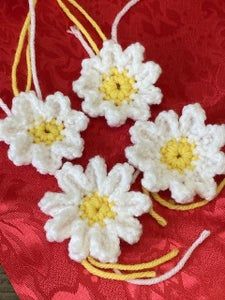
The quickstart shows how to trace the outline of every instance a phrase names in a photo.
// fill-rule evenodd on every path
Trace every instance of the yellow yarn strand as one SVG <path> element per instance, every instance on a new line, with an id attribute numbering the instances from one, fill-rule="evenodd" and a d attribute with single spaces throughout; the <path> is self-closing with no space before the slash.
<path id="1" fill-rule="evenodd" d="M 211 201 L 203 200 L 193 203 L 191 203 L 186 205 L 178 204 L 174 204 L 172 201 L 174 200 L 166 200 L 162 198 L 159 194 L 155 193 L 151 193 L 153 199 L 161 205 L 169 209 L 174 210 L 185 211 L 194 209 L 199 208 L 206 205 L 207 204 Z M 224 188 L 225 186 L 225 177 L 218 186 L 217 189 L 217 195 L 215 196 L 218 196 Z"/>
<path id="2" fill-rule="evenodd" d="M 68 2 L 74 6 L 90 23 L 96 31 L 100 37 L 103 41 L 107 40 L 106 36 L 105 35 L 102 31 L 100 27 L 96 22 L 84 9 L 81 5 L 76 2 L 78 1 L 72 0 L 68 0 Z"/>
<path id="3" fill-rule="evenodd" d="M 152 218 L 161 226 L 164 227 L 168 224 L 167 220 L 156 212 L 153 208 L 154 207 L 151 207 L 149 213 Z M 142 188 L 142 189 L 145 195 L 146 194 L 148 197 L 149 195 L 149 191 L 143 187 Z"/>
<path id="4" fill-rule="evenodd" d="M 99 52 L 99 50 L 96 44 L 93 39 L 92 39 L 90 35 L 84 27 L 71 12 L 68 8 L 64 3 L 64 2 L 60 0 L 56 0 L 58 4 L 62 10 L 67 16 L 75 25 L 81 32 L 86 38 L 92 48 L 97 55 Z"/>
<path id="5" fill-rule="evenodd" d="M 30 48 L 28 43 L 26 50 L 26 55 L 27 71 L 27 77 L 26 92 L 31 90 L 32 80 L 32 74 L 31 65 L 30 52 Z"/>
<path id="6" fill-rule="evenodd" d="M 152 207 L 149 212 L 150 216 L 160 225 L 163 227 L 167 226 L 168 223 L 166 219 L 158 214 Z"/>
<path id="7" fill-rule="evenodd" d="M 97 261 L 93 258 L 92 257 L 88 257 L 89 262 L 94 266 L 101 269 L 114 269 L 128 271 L 138 271 L 146 269 L 151 269 L 155 267 L 159 266 L 171 260 L 177 256 L 179 252 L 179 250 L 177 249 L 173 249 L 173 250 L 169 252 L 161 257 L 145 263 L 135 264 L 131 264 L 103 263 Z"/>
<path id="8" fill-rule="evenodd" d="M 15 96 L 17 96 L 19 93 L 17 82 L 17 70 L 21 57 L 26 35 L 27 34 L 30 22 L 30 14 L 28 14 L 26 18 L 20 34 L 20 35 L 17 48 L 16 51 L 12 68 L 12 72 L 11 76 L 12 82 L 12 89 Z M 29 82 L 30 80 L 28 77 L 27 82 L 27 87 L 29 86 Z"/>
<path id="9" fill-rule="evenodd" d="M 90 264 L 87 260 L 85 260 L 80 263 L 92 274 L 105 279 L 118 280 L 122 280 L 122 281 L 135 279 L 148 278 L 152 278 L 156 276 L 156 272 L 152 271 L 146 272 L 138 272 L 127 274 L 116 274 L 111 272 L 107 272 L 99 269 Z"/>

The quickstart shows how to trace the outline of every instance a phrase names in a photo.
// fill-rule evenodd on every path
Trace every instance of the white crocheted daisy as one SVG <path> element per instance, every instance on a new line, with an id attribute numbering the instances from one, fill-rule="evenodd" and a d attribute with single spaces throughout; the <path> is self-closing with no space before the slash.
<path id="1" fill-rule="evenodd" d="M 162 70 L 159 65 L 151 61 L 143 63 L 144 57 L 144 47 L 138 43 L 133 44 L 123 51 L 120 45 L 110 40 L 104 42 L 103 48 L 101 49 L 99 54 L 88 59 L 83 60 L 82 65 L 81 75 L 78 80 L 73 82 L 73 90 L 77 93 L 80 98 L 84 98 L 82 105 L 83 110 L 92 117 L 105 116 L 109 126 L 119 126 L 125 123 L 126 119 L 130 118 L 134 120 L 147 120 L 150 116 L 150 104 L 158 104 L 161 102 L 162 94 L 160 89 L 154 86 Z"/>
<path id="2" fill-rule="evenodd" d="M 131 244 L 136 243 L 140 238 L 142 231 L 142 227 L 139 221 L 135 218 L 147 212 L 150 208 L 151 203 L 149 198 L 144 193 L 129 191 L 131 185 L 134 168 L 127 163 L 121 164 L 116 164 L 108 174 L 104 159 L 96 155 L 89 162 L 85 172 L 80 165 L 73 165 L 70 163 L 65 163 L 60 171 L 56 171 L 56 177 L 59 185 L 63 192 L 61 193 L 55 193 L 47 192 L 39 203 L 40 208 L 44 213 L 54 217 L 45 224 L 46 235 L 49 242 L 61 242 L 66 239 L 70 238 L 68 249 L 70 258 L 76 261 L 81 261 L 90 255 L 103 262 L 116 262 L 120 252 L 120 238 Z"/>
<path id="3" fill-rule="evenodd" d="M 83 140 L 80 136 L 80 132 L 86 129 L 88 122 L 88 118 L 81 112 L 71 109 L 70 104 L 70 100 L 61 93 L 57 92 L 53 95 L 49 95 L 44 102 L 38 99 L 34 92 L 23 92 L 14 98 L 10 115 L 4 119 L 0 121 L 0 139 L 10 145 L 8 152 L 8 157 L 16 166 L 31 164 L 42 174 L 52 174 L 62 166 L 62 158 L 73 159 L 82 155 L 83 149 Z"/>
<path id="4" fill-rule="evenodd" d="M 206 116 L 204 111 L 198 103 L 192 105 L 188 105 L 183 108 L 182 116 L 179 119 L 177 114 L 173 110 L 161 112 L 154 122 L 145 122 L 137 121 L 134 126 L 130 129 L 131 139 L 134 145 L 129 147 L 125 150 L 128 161 L 144 173 L 142 184 L 145 188 L 153 192 L 169 189 L 176 202 L 183 203 L 191 202 L 196 194 L 208 200 L 212 200 L 215 196 L 217 186 L 213 176 L 225 173 L 225 154 L 220 150 L 225 144 L 225 125 L 205 125 Z"/>

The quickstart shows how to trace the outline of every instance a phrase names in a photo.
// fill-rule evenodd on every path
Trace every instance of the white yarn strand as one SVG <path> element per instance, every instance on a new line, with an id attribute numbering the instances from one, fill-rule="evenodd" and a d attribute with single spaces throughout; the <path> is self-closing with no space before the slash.
<path id="1" fill-rule="evenodd" d="M 31 65 L 33 81 L 36 92 L 37 95 L 39 99 L 42 99 L 42 95 L 41 91 L 37 74 L 36 61 L 35 42 L 36 23 L 36 15 L 35 11 L 34 2 L 33 0 L 28 0 L 29 4 L 30 18 L 30 47 Z"/>
<path id="2" fill-rule="evenodd" d="M 129 1 L 117 15 L 114 20 L 112 27 L 111 33 L 111 37 L 113 41 L 118 42 L 117 37 L 118 26 L 123 16 L 128 12 L 130 8 L 134 6 L 136 3 L 140 1 L 141 0 L 133 0 Z"/>
<path id="3" fill-rule="evenodd" d="M 1 98 L 0 99 L 0 107 L 6 114 L 8 117 L 11 113 L 11 112 L 7 105 L 5 104 Z"/>
<path id="4" fill-rule="evenodd" d="M 71 26 L 69 30 L 67 32 L 75 36 L 80 42 L 83 47 L 86 51 L 89 56 L 90 57 L 94 57 L 95 55 L 93 51 L 84 38 L 82 34 L 75 26 Z"/>
<path id="5" fill-rule="evenodd" d="M 133 175 L 132 182 L 132 184 L 135 183 L 135 182 L 137 178 L 140 174 L 141 172 L 138 170 L 136 170 Z"/>
<path id="6" fill-rule="evenodd" d="M 146 285 L 148 286 L 160 283 L 168 279 L 169 279 L 178 273 L 184 266 L 188 260 L 191 256 L 195 249 L 202 243 L 210 236 L 211 232 L 207 230 L 204 230 L 200 235 L 197 240 L 194 241 L 194 242 L 186 252 L 184 255 L 174 268 L 162 275 L 161 276 L 150 279 L 144 279 L 130 280 L 126 282 L 128 282 L 137 285 Z M 117 270 L 114 270 L 115 273 L 120 274 L 121 274 L 121 272 Z"/>

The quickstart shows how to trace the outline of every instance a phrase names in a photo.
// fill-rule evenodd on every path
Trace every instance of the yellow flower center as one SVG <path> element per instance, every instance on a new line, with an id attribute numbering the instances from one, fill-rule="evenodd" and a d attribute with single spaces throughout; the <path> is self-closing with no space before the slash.
<path id="1" fill-rule="evenodd" d="M 182 173 L 187 169 L 192 169 L 194 168 L 193 163 L 193 161 L 198 159 L 198 158 L 195 154 L 195 150 L 196 146 L 194 143 L 190 143 L 187 138 L 184 137 L 177 140 L 178 139 L 172 139 L 167 142 L 161 149 L 160 151 L 161 155 L 161 162 L 166 164 L 169 169 L 177 170 L 181 173 Z"/>
<path id="2" fill-rule="evenodd" d="M 129 76 L 126 70 L 119 72 L 119 70 L 115 67 L 116 68 L 111 68 L 110 72 L 102 75 L 102 82 L 100 87 L 99 88 L 100 91 L 103 95 L 104 100 L 108 100 L 114 102 L 114 104 L 118 106 L 122 104 L 124 101 L 128 101 L 130 100 L 132 95 L 137 91 L 134 86 L 135 82 L 135 81 L 134 77 Z"/>
<path id="3" fill-rule="evenodd" d="M 50 145 L 56 141 L 60 141 L 63 140 L 62 130 L 64 129 L 64 125 L 62 123 L 58 123 L 55 118 L 54 118 L 49 121 L 44 121 L 37 125 L 29 129 L 28 132 L 33 139 L 33 142 L 37 144 L 43 143 L 47 145 Z"/>
<path id="4" fill-rule="evenodd" d="M 100 224 L 101 226 L 105 226 L 105 222 L 104 222 L 106 218 L 113 219 L 115 218 L 116 214 L 112 209 L 114 205 L 113 202 L 109 201 L 108 197 L 104 196 L 101 196 L 96 192 L 86 196 L 83 198 L 79 208 L 80 210 L 80 217 L 87 220 L 89 226 L 91 226 L 96 223 Z"/>

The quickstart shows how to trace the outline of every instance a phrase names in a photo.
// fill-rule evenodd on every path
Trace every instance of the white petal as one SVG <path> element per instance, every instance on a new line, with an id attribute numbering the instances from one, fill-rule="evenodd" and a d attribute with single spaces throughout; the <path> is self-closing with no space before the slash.
<path id="1" fill-rule="evenodd" d="M 157 160 L 159 155 L 157 143 L 155 148 L 154 150 L 152 145 L 148 142 L 142 142 L 144 143 L 137 144 L 133 146 L 127 147 L 125 150 L 125 154 L 130 164 L 134 165 L 136 167 L 140 170 L 142 171 L 146 171 L 150 168 L 155 165 L 155 160 Z M 151 153 L 152 148 L 153 150 Z"/>
<path id="2" fill-rule="evenodd" d="M 14 164 L 18 166 L 30 164 L 32 161 L 32 141 L 31 137 L 28 136 L 28 134 L 20 133 L 13 139 L 15 140 L 11 141 L 11 143 L 8 152 L 9 159 L 13 161 Z"/>
<path id="3" fill-rule="evenodd" d="M 196 171 L 200 174 L 201 177 L 206 178 L 211 178 L 215 176 L 216 175 L 220 175 L 225 173 L 225 154 L 222 152 L 217 152 L 209 151 L 208 153 L 203 149 L 202 153 L 197 153 L 198 156 L 199 154 L 199 158 L 195 163 L 196 168 L 195 166 Z"/>
<path id="4" fill-rule="evenodd" d="M 130 244 L 134 244 L 135 243 L 139 240 L 142 233 L 142 227 L 139 221 L 136 219 L 132 217 L 120 218 L 119 216 L 115 221 L 115 228 L 119 237 L 125 241 Z"/>
<path id="5" fill-rule="evenodd" d="M 178 116 L 174 111 L 170 110 L 171 111 L 164 111 L 159 114 L 155 120 L 155 124 L 158 129 L 158 136 L 162 135 L 163 136 L 167 135 L 167 140 L 169 137 L 173 137 L 175 138 L 179 136 L 180 135 L 178 125 Z"/>
<path id="6" fill-rule="evenodd" d="M 84 192 L 85 191 L 91 191 L 92 186 L 91 185 L 88 181 L 86 176 L 84 173 L 82 166 L 78 165 L 72 165 L 72 164 L 68 162 L 63 165 L 63 166 L 61 170 L 57 171 L 55 175 L 57 179 L 59 185 L 61 189 L 67 193 L 71 194 L 75 194 L 77 193 L 81 196 Z"/>
<path id="7" fill-rule="evenodd" d="M 115 204 L 115 210 L 119 216 L 121 214 L 131 216 L 136 216 L 136 217 L 140 216 L 144 213 L 148 212 L 150 208 L 151 204 L 151 198 L 146 195 L 142 193 L 138 192 L 128 192 L 124 193 L 121 193 L 114 196 L 116 196 L 114 199 L 113 194 L 110 198 Z"/>
<path id="8" fill-rule="evenodd" d="M 145 48 L 140 43 L 136 42 L 128 46 L 124 51 L 125 57 L 126 55 L 129 59 L 129 63 L 142 63 L 142 62 L 144 59 L 144 54 Z"/>
<path id="9" fill-rule="evenodd" d="M 208 179 L 204 180 L 200 179 L 198 181 L 196 180 L 194 181 L 195 189 L 196 193 L 203 199 L 209 200 L 209 201 L 215 198 L 217 191 L 217 185 L 214 179 L 212 178 L 213 179 Z"/>
<path id="10" fill-rule="evenodd" d="M 112 106 L 109 110 L 105 111 L 105 117 L 107 121 L 107 124 L 111 127 L 118 127 L 124 124 L 126 121 L 128 117 L 127 112 L 127 110 L 125 109 L 113 107 Z"/>
<path id="11" fill-rule="evenodd" d="M 187 182 L 173 181 L 171 182 L 170 183 L 170 189 L 172 197 L 177 203 L 179 203 L 183 204 L 192 202 L 193 198 L 194 198 L 195 192 L 194 185 L 190 183 L 187 186 Z"/>
<path id="12" fill-rule="evenodd" d="M 100 95 L 98 95 L 96 99 L 91 97 L 88 99 L 86 98 L 82 103 L 82 110 L 90 116 L 94 118 L 100 116 L 104 116 L 105 110 L 104 111 L 104 106 L 101 104 L 103 103 Z"/>
<path id="13" fill-rule="evenodd" d="M 73 225 L 72 232 L 72 236 L 68 246 L 69 253 L 69 257 L 73 260 L 80 262 L 85 259 L 89 254 L 89 238 L 88 227 L 85 222 L 81 220 L 77 220 Z"/>
<path id="14" fill-rule="evenodd" d="M 73 128 L 74 132 L 76 131 L 78 132 L 86 130 L 86 129 L 88 125 L 89 120 L 83 112 L 78 111 L 74 110 L 70 110 L 72 111 L 67 115 L 66 119 L 64 119 L 64 124 L 66 128 Z"/>
<path id="15" fill-rule="evenodd" d="M 114 193 L 116 193 L 127 192 L 130 188 L 132 181 L 132 176 L 134 172 L 134 168 L 130 165 L 127 163 L 122 164 L 118 163 L 112 169 L 108 174 L 108 175 L 105 181 L 104 192 L 106 195 L 110 195 Z"/>
<path id="16" fill-rule="evenodd" d="M 225 145 L 225 125 L 208 125 L 205 127 L 205 131 L 203 136 L 201 136 L 199 141 L 201 146 L 204 146 L 206 149 L 209 148 L 212 150 L 218 150 Z"/>
<path id="17" fill-rule="evenodd" d="M 144 58 L 144 52 L 145 50 L 143 46 L 139 43 L 134 43 L 127 47 L 123 52 L 118 58 L 116 62 L 118 67 L 122 69 L 126 68 L 129 72 L 130 69 L 135 69 L 136 66 L 141 65 Z"/>
<path id="18" fill-rule="evenodd" d="M 20 132 L 26 131 L 26 126 L 24 127 L 20 119 L 13 116 L 8 117 L 4 118 L 6 119 L 0 120 L 0 140 L 4 141 L 5 143 L 10 144 Z"/>
<path id="19" fill-rule="evenodd" d="M 56 92 L 56 93 L 47 97 L 45 103 L 44 102 L 45 112 L 45 116 L 48 120 L 52 120 L 50 119 L 55 118 L 59 121 L 64 121 L 71 110 L 69 98 L 65 96 L 60 92 Z"/>
<path id="20" fill-rule="evenodd" d="M 131 140 L 134 144 L 136 143 L 149 142 L 155 145 L 158 140 L 158 136 L 157 133 L 158 131 L 156 125 L 152 122 L 140 121 L 136 121 L 138 122 L 135 122 L 134 126 L 131 127 L 129 131 L 131 136 Z"/>
<path id="21" fill-rule="evenodd" d="M 139 72 L 135 74 L 135 76 L 137 83 L 137 87 L 146 87 L 151 85 L 155 83 L 158 79 L 162 71 L 159 65 L 152 61 L 149 61 L 140 65 Z"/>
<path id="22" fill-rule="evenodd" d="M 102 61 L 102 64 L 109 67 L 110 66 L 116 66 L 122 56 L 123 52 L 121 46 L 118 44 L 110 40 L 103 42 L 103 47 L 100 51 L 99 55 Z"/>
<path id="23" fill-rule="evenodd" d="M 165 191 L 164 190 L 168 189 L 170 185 L 170 181 L 174 179 L 174 174 L 166 169 L 167 168 L 163 168 L 163 166 L 159 164 L 158 165 L 156 164 L 157 165 L 150 167 L 146 172 L 145 170 L 143 178 L 141 181 L 143 187 L 152 192 L 158 192 L 161 190 Z"/>
<path id="24" fill-rule="evenodd" d="M 32 123 L 41 116 L 42 116 L 44 111 L 43 107 L 44 107 L 43 101 L 37 98 L 35 93 L 33 92 L 21 92 L 20 94 L 13 99 L 12 108 L 12 113 L 15 117 L 20 119 L 23 124 L 30 124 Z"/>
<path id="25" fill-rule="evenodd" d="M 82 66 L 81 75 L 85 75 L 88 74 L 94 70 L 95 71 L 97 71 L 97 73 L 101 74 L 107 71 L 109 66 L 107 66 L 103 64 L 100 56 L 96 55 L 96 56 L 89 58 L 83 60 L 82 62 Z"/>
<path id="26" fill-rule="evenodd" d="M 68 159 L 72 159 L 76 158 L 81 157 L 83 152 L 84 146 L 84 142 L 82 138 L 81 139 L 80 134 L 79 134 L 71 130 L 66 129 L 62 132 L 65 136 L 63 140 L 53 143 L 51 147 L 51 151 L 58 156 L 67 158 Z"/>
<path id="27" fill-rule="evenodd" d="M 98 72 L 94 70 L 91 70 L 87 73 L 83 72 L 83 73 L 79 79 L 73 82 L 73 91 L 77 93 L 77 94 L 80 98 L 97 99 L 98 99 L 99 95 L 99 87 L 101 82 L 101 78 L 99 73 Z"/>
<path id="28" fill-rule="evenodd" d="M 144 121 L 144 120 L 148 120 L 150 116 L 150 108 L 147 103 L 143 101 L 143 102 L 139 99 L 134 101 L 133 101 L 128 105 L 127 110 L 127 117 L 128 117 L 134 120 L 138 120 L 140 119 Z"/>
<path id="29" fill-rule="evenodd" d="M 106 179 L 107 173 L 107 167 L 105 163 L 104 159 L 99 156 L 95 156 L 94 158 L 90 159 L 85 172 L 86 176 L 92 187 L 92 190 L 97 190 L 100 194 L 104 193 L 103 186 L 104 188 L 104 183 Z"/>
<path id="30" fill-rule="evenodd" d="M 90 233 L 90 255 L 95 258 L 102 262 L 112 262 L 110 263 L 116 262 L 120 253 L 119 239 L 114 229 L 111 227 L 108 228 L 107 226 L 100 228 L 100 226 L 96 226 L 91 228 Z"/>
<path id="31" fill-rule="evenodd" d="M 201 104 L 195 103 L 197 104 L 192 104 L 188 105 L 183 108 L 182 115 L 179 120 L 180 125 L 180 129 L 183 135 L 189 135 L 191 134 L 196 135 L 200 133 L 200 135 L 202 131 L 205 131 L 205 124 L 206 116 L 205 112 L 200 105 Z"/>
<path id="32" fill-rule="evenodd" d="M 62 164 L 61 157 L 57 156 L 53 153 L 52 154 L 51 148 L 42 144 L 36 144 L 35 146 L 34 144 L 32 148 L 33 152 L 32 163 L 34 167 L 36 167 L 38 171 L 42 174 L 49 174 L 53 175 L 56 171 L 56 170 L 60 168 Z"/>
<path id="33" fill-rule="evenodd" d="M 153 86 L 149 86 L 145 88 L 142 86 L 134 96 L 134 99 L 138 99 L 142 102 L 144 102 L 150 105 L 153 104 L 160 104 L 162 100 L 163 95 L 161 91 L 158 87 Z"/>
<path id="34" fill-rule="evenodd" d="M 71 195 L 60 193 L 46 192 L 44 196 L 40 201 L 38 205 L 42 212 L 53 217 L 57 215 L 62 212 L 65 208 L 70 208 L 70 209 L 75 211 L 76 208 L 75 208 L 78 204 L 80 199 L 78 194 Z"/>
<path id="35" fill-rule="evenodd" d="M 68 207 L 64 209 L 52 219 L 48 220 L 45 225 L 44 228 L 46 232 L 46 236 L 48 241 L 51 242 L 55 241 L 57 242 L 61 242 L 70 237 L 72 233 L 72 226 L 74 221 L 76 217 L 76 208 L 72 209 Z"/>

